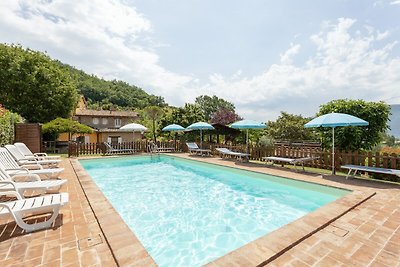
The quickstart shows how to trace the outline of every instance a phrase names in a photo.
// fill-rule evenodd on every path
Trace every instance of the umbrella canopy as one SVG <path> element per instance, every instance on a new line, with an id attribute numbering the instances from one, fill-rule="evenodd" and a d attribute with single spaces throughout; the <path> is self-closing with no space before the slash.
<path id="1" fill-rule="evenodd" d="M 262 129 L 266 128 L 266 125 L 264 123 L 252 120 L 240 120 L 242 121 L 238 121 L 230 125 L 231 128 L 240 129 Z"/>
<path id="2" fill-rule="evenodd" d="M 162 131 L 183 131 L 186 129 L 180 125 L 176 124 L 172 124 L 170 125 L 169 125 L 163 128 Z"/>
<path id="3" fill-rule="evenodd" d="M 340 113 L 330 113 L 318 117 L 312 120 L 304 125 L 305 128 L 320 127 L 328 127 L 332 128 L 332 174 L 335 174 L 335 141 L 335 136 L 334 131 L 335 127 L 344 126 L 368 126 L 369 124 L 368 122 L 357 117 L 348 114 Z"/>
<path id="4" fill-rule="evenodd" d="M 125 125 L 120 128 L 122 130 L 126 130 L 133 131 L 144 132 L 148 130 L 146 127 L 140 124 L 134 123 L 130 123 Z"/>
<path id="5" fill-rule="evenodd" d="M 202 130 L 214 130 L 215 128 L 211 125 L 205 122 L 197 122 L 190 125 L 185 129 L 188 130 L 200 130 L 200 148 L 202 148 Z"/>
<path id="6" fill-rule="evenodd" d="M 317 117 L 306 124 L 303 126 L 307 128 L 316 127 L 329 127 L 334 128 L 340 126 L 366 126 L 370 124 L 366 121 L 354 116 L 348 114 L 340 113 L 330 113 Z"/>
<path id="7" fill-rule="evenodd" d="M 189 130 L 213 130 L 214 128 L 213 126 L 205 122 L 197 122 L 195 123 L 194 123 L 190 125 L 185 129 Z"/>
<path id="8" fill-rule="evenodd" d="M 230 125 L 231 128 L 238 129 L 246 129 L 246 150 L 247 154 L 249 152 L 248 143 L 248 130 L 251 129 L 262 129 L 266 128 L 266 125 L 264 123 L 252 120 L 240 120 L 242 121 L 238 121 Z"/>

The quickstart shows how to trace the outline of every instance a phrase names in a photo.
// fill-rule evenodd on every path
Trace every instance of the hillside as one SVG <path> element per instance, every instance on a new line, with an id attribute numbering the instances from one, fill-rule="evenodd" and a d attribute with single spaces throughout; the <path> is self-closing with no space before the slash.
<path id="1" fill-rule="evenodd" d="M 391 105 L 391 111 L 392 115 L 390 115 L 390 129 L 391 127 L 390 133 L 395 136 L 395 137 L 400 138 L 400 104 L 395 104 L 397 105 Z"/>
<path id="2" fill-rule="evenodd" d="M 116 80 L 108 81 L 86 73 L 73 67 L 60 62 L 61 67 L 67 72 L 74 81 L 80 94 L 84 95 L 90 108 L 97 108 L 108 109 L 112 106 L 121 109 L 142 109 L 147 106 L 153 105 L 160 106 L 167 106 L 163 98 L 164 97 L 149 94 L 139 87 L 129 84 L 125 82 Z"/>

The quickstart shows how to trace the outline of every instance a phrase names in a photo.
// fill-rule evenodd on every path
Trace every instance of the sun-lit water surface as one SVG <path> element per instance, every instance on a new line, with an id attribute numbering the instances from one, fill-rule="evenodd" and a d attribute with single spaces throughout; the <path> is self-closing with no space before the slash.
<path id="1" fill-rule="evenodd" d="M 230 168 L 186 160 L 168 156 L 152 157 L 136 157 L 112 158 L 80 161 L 114 207 L 160 266 L 201 266 L 306 214 L 346 194 L 347 191 L 331 188 Z"/>

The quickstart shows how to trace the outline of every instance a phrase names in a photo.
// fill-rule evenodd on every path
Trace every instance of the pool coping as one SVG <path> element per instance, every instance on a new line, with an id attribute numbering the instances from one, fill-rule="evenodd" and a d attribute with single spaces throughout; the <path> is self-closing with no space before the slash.
<path id="1" fill-rule="evenodd" d="M 317 232 L 323 229 L 336 220 L 372 197 L 377 193 L 373 190 L 356 190 L 342 187 L 332 186 L 338 188 L 352 191 L 348 194 L 307 214 L 302 217 L 267 234 L 237 249 L 226 254 L 205 265 L 208 266 L 224 266 L 231 265 L 262 266 L 272 261 L 290 249 L 303 241 Z M 70 159 L 71 163 L 85 193 L 107 242 L 118 265 L 123 266 L 134 264 L 136 266 L 157 266 L 156 263 L 135 235 L 123 220 L 104 195 L 90 176 L 83 168 L 77 158 Z M 282 177 L 300 181 L 311 182 L 293 176 L 291 172 L 287 172 L 289 177 Z M 324 186 L 331 186 L 327 184 L 312 181 L 311 183 L 318 184 Z M 251 170 L 251 171 L 262 174 L 269 174 L 267 173 Z M 209 163 L 212 164 L 229 167 L 223 164 L 213 163 Z M 207 163 L 209 162 L 199 159 L 192 159 Z M 186 158 L 178 155 L 168 155 L 182 158 Z M 239 166 L 238 165 L 237 169 L 248 170 Z M 105 157 L 89 157 L 92 159 Z M 275 177 L 280 175 L 273 174 Z"/>

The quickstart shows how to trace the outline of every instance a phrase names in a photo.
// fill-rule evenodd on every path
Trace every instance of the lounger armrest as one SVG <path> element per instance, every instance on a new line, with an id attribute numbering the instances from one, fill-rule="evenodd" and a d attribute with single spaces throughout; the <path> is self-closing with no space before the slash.
<path id="1" fill-rule="evenodd" d="M 19 200 L 23 199 L 20 194 L 16 191 L 3 191 L 5 192 L 0 192 L 0 196 L 7 196 L 11 195 L 15 197 Z M 8 205 L 4 205 L 3 203 L 0 203 L 0 206 L 7 207 L 9 209 Z"/>
<path id="2" fill-rule="evenodd" d="M 13 181 L 9 181 L 4 180 L 0 181 L 0 185 L 3 184 L 7 185 L 11 185 L 16 192 L 17 188 L 16 190 L 16 185 Z"/>

